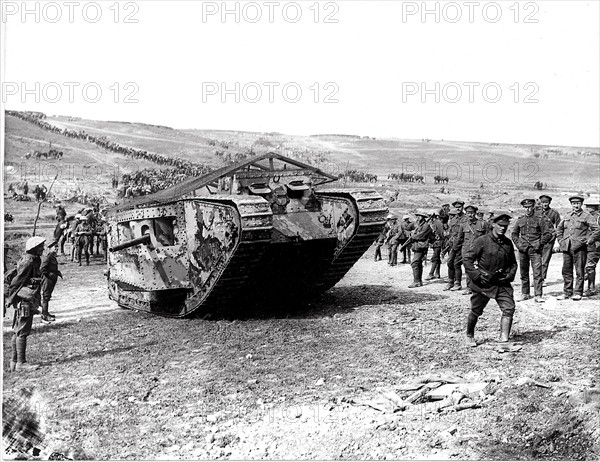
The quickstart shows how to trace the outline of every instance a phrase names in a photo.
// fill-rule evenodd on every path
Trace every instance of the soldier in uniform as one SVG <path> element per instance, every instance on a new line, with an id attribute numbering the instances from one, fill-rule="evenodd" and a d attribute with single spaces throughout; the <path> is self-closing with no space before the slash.
<path id="1" fill-rule="evenodd" d="M 462 258 L 464 259 L 465 254 L 472 246 L 475 239 L 487 233 L 490 229 L 489 223 L 477 218 L 476 215 L 478 211 L 477 207 L 473 205 L 469 205 L 465 209 L 466 218 L 458 229 L 457 239 L 462 248 Z M 469 287 L 469 277 L 467 273 L 465 277 L 467 289 L 463 293 L 463 295 L 468 295 L 472 294 L 472 290 Z"/>
<path id="2" fill-rule="evenodd" d="M 387 234 L 390 229 L 390 221 L 394 216 L 393 214 L 389 214 L 386 218 L 386 222 L 381 232 L 377 238 L 375 242 L 375 252 L 374 261 L 382 261 L 381 246 L 385 243 Z"/>
<path id="3" fill-rule="evenodd" d="M 511 236 L 512 240 L 519 252 L 519 261 L 521 280 L 522 285 L 521 290 L 522 296 L 521 300 L 526 300 L 531 299 L 530 289 L 529 268 L 531 263 L 533 273 L 535 302 L 544 303 L 542 286 L 543 282 L 542 261 L 542 255 L 544 246 L 552 239 L 553 235 L 549 220 L 544 217 L 535 214 L 535 199 L 531 198 L 527 198 L 521 201 L 521 205 L 525 208 L 525 214 L 518 218 L 513 229 Z"/>
<path id="4" fill-rule="evenodd" d="M 450 217 L 449 213 L 450 209 L 450 204 L 445 203 L 444 205 L 443 203 L 438 213 L 440 221 L 441 221 L 443 225 L 447 224 Z"/>
<path id="5" fill-rule="evenodd" d="M 415 228 L 415 223 L 410 222 L 410 218 L 407 214 L 403 216 L 403 221 L 400 225 L 402 228 L 402 236 L 400 240 L 400 245 L 403 245 L 407 241 L 410 234 Z M 411 251 L 409 246 L 405 246 L 403 249 L 403 257 L 402 264 L 411 264 Z"/>
<path id="6" fill-rule="evenodd" d="M 595 287 L 596 267 L 600 258 L 600 241 L 597 240 L 587 247 L 588 254 L 585 269 L 585 273 L 588 284 L 588 289 L 584 295 L 588 297 L 594 296 L 596 293 Z M 600 227 L 600 202 L 597 200 L 592 200 L 588 199 L 585 204 L 587 210 L 592 216 L 596 220 L 596 224 Z"/>
<path id="7" fill-rule="evenodd" d="M 471 311 L 468 316 L 466 333 L 468 346 L 477 347 L 474 336 L 476 324 L 484 309 L 491 298 L 495 299 L 502 313 L 500 324 L 501 329 L 500 341 L 502 350 L 510 349 L 508 342 L 514 314 L 515 305 L 511 283 L 514 279 L 517 269 L 517 263 L 512 242 L 506 236 L 507 230 L 511 216 L 504 213 L 499 213 L 494 218 L 491 232 L 477 238 L 465 254 L 464 263 L 466 272 L 469 276 L 469 286 L 473 292 L 471 296 Z"/>
<path id="8" fill-rule="evenodd" d="M 402 228 L 397 222 L 397 216 L 390 214 L 388 217 L 389 229 L 386 240 L 388 245 L 388 265 L 392 266 L 396 266 L 397 262 L 397 252 L 400 239 L 403 234 Z"/>
<path id="9" fill-rule="evenodd" d="M 89 266 L 90 252 L 89 254 L 90 243 L 90 239 L 93 233 L 91 226 L 88 221 L 85 217 L 79 217 L 79 223 L 75 231 L 77 250 L 77 254 L 79 266 L 82 266 L 82 251 L 84 251 L 86 259 L 86 265 Z"/>
<path id="10" fill-rule="evenodd" d="M 58 277 L 63 277 L 62 274 L 58 268 L 58 262 L 56 257 L 57 247 L 57 242 L 55 241 L 48 245 L 47 253 L 43 255 L 41 262 L 40 270 L 42 275 L 41 290 L 41 302 L 42 312 L 41 317 L 43 321 L 50 322 L 55 321 L 55 316 L 49 313 L 49 302 L 56 284 Z"/>
<path id="11" fill-rule="evenodd" d="M 552 197 L 545 195 L 541 195 L 539 199 L 541 206 L 539 213 L 541 216 L 546 218 L 550 224 L 552 236 L 550 241 L 544 245 L 542 252 L 542 276 L 543 282 L 542 286 L 547 286 L 546 280 L 548 268 L 551 260 L 554 246 L 556 239 L 556 229 L 561 220 L 560 214 L 554 209 L 550 207 Z"/>
<path id="12" fill-rule="evenodd" d="M 572 211 L 566 215 L 557 228 L 557 237 L 563 256 L 562 274 L 564 281 L 563 295 L 557 298 L 561 300 L 571 298 L 575 301 L 581 300 L 584 286 L 584 274 L 587 256 L 587 246 L 591 246 L 600 236 L 600 229 L 594 217 L 582 210 L 583 196 L 573 196 L 569 198 L 572 206 Z M 575 287 L 573 283 L 573 266 L 576 274 Z"/>
<path id="13" fill-rule="evenodd" d="M 27 363 L 26 358 L 27 337 L 30 335 L 34 316 L 41 301 L 40 294 L 41 273 L 40 268 L 45 239 L 37 236 L 27 240 L 25 247 L 26 253 L 17 264 L 17 273 L 10 283 L 7 300 L 8 304 L 14 307 L 12 347 L 12 355 L 10 366 L 10 371 L 29 371 L 37 369 L 38 365 L 31 365 Z"/>
<path id="14" fill-rule="evenodd" d="M 448 282 L 446 286 L 443 290 L 450 290 L 455 291 L 462 290 L 461 280 L 462 282 L 462 243 L 459 242 L 458 235 L 465 217 L 463 210 L 464 202 L 456 199 L 452 204 L 456 213 L 451 217 L 448 223 L 449 229 L 449 240 L 451 245 L 448 257 Z"/>
<path id="15" fill-rule="evenodd" d="M 430 225 L 433 231 L 434 238 L 431 244 L 433 254 L 431 258 L 431 267 L 429 275 L 424 279 L 427 281 L 440 278 L 441 258 L 441 253 L 444 242 L 444 236 L 445 230 L 442 221 L 434 211 L 431 215 Z"/>
<path id="16" fill-rule="evenodd" d="M 428 214 L 420 211 L 414 213 L 417 217 L 416 225 L 410 236 L 409 242 L 405 243 L 404 246 L 410 243 L 413 254 L 411 265 L 413 273 L 413 283 L 407 287 L 409 288 L 414 288 L 422 286 L 423 263 L 428 251 L 429 243 L 433 236 L 433 230 L 427 219 L 429 218 Z"/>

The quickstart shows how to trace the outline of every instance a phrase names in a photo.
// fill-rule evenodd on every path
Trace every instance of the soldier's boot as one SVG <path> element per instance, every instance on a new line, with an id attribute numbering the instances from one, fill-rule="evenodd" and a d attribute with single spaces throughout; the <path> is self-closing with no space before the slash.
<path id="1" fill-rule="evenodd" d="M 90 256 L 88 255 L 86 255 L 86 265 L 89 266 L 90 262 L 89 264 L 90 260 Z"/>
<path id="2" fill-rule="evenodd" d="M 444 288 L 443 290 L 446 291 L 451 290 L 454 286 L 454 281 L 449 280 L 447 284 Z"/>
<path id="3" fill-rule="evenodd" d="M 502 316 L 500 322 L 500 337 L 499 342 L 504 343 L 508 343 L 509 341 L 510 331 L 512 326 L 513 320 L 513 318 L 508 316 Z"/>
<path id="4" fill-rule="evenodd" d="M 11 340 L 12 354 L 9 369 L 10 372 L 14 372 L 15 370 L 16 365 L 18 357 L 17 354 L 17 345 L 16 341 L 17 337 L 14 333 Z"/>
<path id="5" fill-rule="evenodd" d="M 15 372 L 27 372 L 35 370 L 40 367 L 37 365 L 28 364 L 26 360 L 26 353 L 27 337 L 17 337 L 16 339 L 17 357 L 17 361 L 15 365 Z"/>
<path id="6" fill-rule="evenodd" d="M 51 322 L 55 321 L 55 316 L 49 313 L 49 301 L 45 300 L 42 300 L 41 304 L 42 310 L 41 319 L 46 322 Z"/>
<path id="7" fill-rule="evenodd" d="M 587 275 L 588 285 L 588 289 L 585 293 L 585 296 L 590 297 L 594 296 L 595 294 L 595 271 L 594 273 L 590 273 Z"/>
<path id="8" fill-rule="evenodd" d="M 474 338 L 476 323 L 477 325 L 478 318 L 475 314 L 471 312 L 468 316 L 467 322 L 466 335 L 466 340 L 467 346 L 474 347 L 478 346 Z"/>
<path id="9" fill-rule="evenodd" d="M 420 287 L 423 285 L 420 278 L 421 278 L 420 269 L 419 267 L 413 267 L 412 269 L 414 282 L 407 287 L 409 288 L 413 288 Z M 421 270 L 422 272 L 422 267 Z"/>

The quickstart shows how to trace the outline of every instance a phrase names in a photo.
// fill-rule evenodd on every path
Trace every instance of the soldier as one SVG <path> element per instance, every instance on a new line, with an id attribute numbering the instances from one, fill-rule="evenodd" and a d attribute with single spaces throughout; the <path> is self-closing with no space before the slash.
<path id="1" fill-rule="evenodd" d="M 521 201 L 521 205 L 525 208 L 525 214 L 518 218 L 513 229 L 511 236 L 512 240 L 519 252 L 519 264 L 520 268 L 522 301 L 531 299 L 530 289 L 529 268 L 531 263 L 533 273 L 535 302 L 544 303 L 542 286 L 543 282 L 542 259 L 543 248 L 553 237 L 549 220 L 534 213 L 535 199 L 531 198 L 526 198 Z"/>
<path id="2" fill-rule="evenodd" d="M 69 225 L 67 232 L 68 238 L 71 245 L 71 262 L 74 262 L 77 256 L 78 242 L 76 234 L 76 229 L 78 226 L 80 221 L 81 215 L 77 214 L 74 218 L 70 220 Z"/>
<path id="3" fill-rule="evenodd" d="M 462 252 L 461 257 L 464 259 L 465 254 L 472 246 L 475 239 L 487 233 L 490 229 L 489 223 L 477 218 L 476 215 L 478 209 L 475 205 L 470 205 L 465 208 L 466 217 L 458 229 L 457 240 L 462 248 Z M 468 295 L 472 294 L 472 291 L 469 287 L 469 276 L 466 274 L 466 290 L 461 294 Z"/>
<path id="4" fill-rule="evenodd" d="M 410 217 L 407 215 L 403 215 L 403 222 L 401 223 L 402 231 L 402 235 L 399 242 L 402 246 L 406 242 L 409 236 L 411 231 L 415 230 L 415 224 L 410 222 Z M 409 246 L 405 246 L 403 250 L 403 259 L 402 264 L 411 264 L 411 251 Z"/>
<path id="5" fill-rule="evenodd" d="M 55 321 L 55 316 L 49 313 L 49 303 L 59 275 L 62 279 L 62 274 L 58 268 L 58 262 L 56 257 L 57 245 L 57 241 L 54 241 L 48 245 L 47 253 L 43 255 L 40 268 L 42 276 L 41 289 L 41 304 L 42 310 L 41 319 L 46 322 L 51 322 Z"/>
<path id="6" fill-rule="evenodd" d="M 401 226 L 397 222 L 397 217 L 392 214 L 388 215 L 389 230 L 387 236 L 386 241 L 388 245 L 388 265 L 392 266 L 396 266 L 397 262 L 397 251 L 398 247 L 403 231 Z"/>
<path id="7" fill-rule="evenodd" d="M 89 266 L 89 260 L 90 256 L 89 249 L 89 240 L 93 232 L 91 227 L 88 221 L 85 217 L 80 216 L 78 225 L 75 231 L 77 250 L 77 255 L 79 267 L 83 265 L 81 259 L 82 255 L 82 251 L 84 251 L 86 259 L 86 265 Z"/>
<path id="8" fill-rule="evenodd" d="M 455 291 L 462 290 L 461 279 L 462 281 L 462 243 L 459 242 L 458 235 L 465 217 L 463 210 L 464 202 L 460 200 L 457 200 L 452 203 L 455 212 L 448 222 L 449 232 L 449 243 L 450 247 L 447 264 L 448 266 L 448 282 L 446 286 L 443 290 L 450 290 Z"/>
<path id="9" fill-rule="evenodd" d="M 587 256 L 587 246 L 590 246 L 600 238 L 600 229 L 597 224 L 595 219 L 588 213 L 582 210 L 583 197 L 579 196 L 573 196 L 569 198 L 573 209 L 559 224 L 557 228 L 557 237 L 563 256 L 563 262 L 562 273 L 564 281 L 563 295 L 557 298 L 563 300 L 571 298 L 575 301 L 581 300 L 583 292 L 584 280 L 584 272 Z M 575 267 L 576 278 L 575 287 L 573 287 L 573 267 Z"/>
<path id="10" fill-rule="evenodd" d="M 431 244 L 433 254 L 431 258 L 431 267 L 429 275 L 424 279 L 427 281 L 440 278 L 441 258 L 441 254 L 444 241 L 444 232 L 445 234 L 444 226 L 441 220 L 434 211 L 431 215 L 430 225 L 433 231 L 433 240 Z"/>
<path id="11" fill-rule="evenodd" d="M 592 297 L 596 294 L 595 285 L 596 268 L 597 264 L 600 259 L 600 242 L 597 240 L 587 247 L 588 254 L 585 269 L 585 273 L 588 284 L 588 289 L 584 295 L 588 297 Z M 592 200 L 590 199 L 585 203 L 586 209 L 592 216 L 596 220 L 596 224 L 600 226 L 600 202 L 597 200 Z"/>
<path id="12" fill-rule="evenodd" d="M 440 219 L 443 225 L 447 224 L 450 217 L 449 212 L 450 208 L 450 204 L 446 203 L 444 205 L 443 203 L 438 213 Z"/>
<path id="13" fill-rule="evenodd" d="M 428 219 L 429 218 L 428 214 L 420 211 L 414 213 L 417 217 L 416 227 L 412 232 L 408 241 L 403 245 L 407 246 L 410 244 L 413 252 L 413 256 L 411 265 L 413 273 L 413 283 L 407 287 L 409 288 L 422 287 L 423 262 L 427 254 L 429 242 L 433 237 L 433 230 L 430 225 Z"/>
<path id="14" fill-rule="evenodd" d="M 390 221 L 394 216 L 393 214 L 389 214 L 386 218 L 386 222 L 381 232 L 377 238 L 375 242 L 375 252 L 374 261 L 376 262 L 382 260 L 381 249 L 382 245 L 385 243 L 387 234 L 390 229 Z"/>
<path id="15" fill-rule="evenodd" d="M 27 338 L 31 332 L 33 317 L 37 312 L 37 308 L 40 304 L 40 288 L 41 276 L 40 267 L 41 261 L 40 257 L 44 250 L 45 239 L 37 236 L 27 240 L 25 247 L 26 253 L 17 264 L 17 272 L 9 286 L 7 302 L 14 307 L 12 347 L 12 358 L 10 364 L 10 371 L 29 371 L 36 370 L 39 366 L 27 364 L 26 355 Z"/>
<path id="16" fill-rule="evenodd" d="M 556 239 L 556 229 L 561 220 L 560 214 L 556 210 L 551 208 L 550 205 L 552 197 L 545 195 L 541 195 L 539 198 L 541 206 L 539 213 L 541 216 L 546 218 L 550 224 L 550 228 L 552 235 L 551 240 L 544 245 L 542 252 L 542 271 L 543 287 L 547 286 L 546 280 L 548 268 L 551 260 L 554 246 Z"/>
<path id="17" fill-rule="evenodd" d="M 468 345 L 476 348 L 477 344 L 474 338 L 475 326 L 485 307 L 491 298 L 495 299 L 502 313 L 500 324 L 501 329 L 500 342 L 500 351 L 507 351 L 511 349 L 508 342 L 514 314 L 515 305 L 511 283 L 516 275 L 517 267 L 513 244 L 506 236 L 507 230 L 511 216 L 505 213 L 499 213 L 494 218 L 491 232 L 475 239 L 472 246 L 466 253 L 464 261 L 466 271 L 469 276 L 469 286 L 473 292 L 471 296 L 471 311 L 468 316 L 466 333 Z"/>

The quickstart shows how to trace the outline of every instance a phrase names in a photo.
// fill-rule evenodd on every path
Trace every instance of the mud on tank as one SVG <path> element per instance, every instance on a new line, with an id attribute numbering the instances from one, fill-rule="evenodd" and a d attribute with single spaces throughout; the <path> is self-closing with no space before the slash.
<path id="1" fill-rule="evenodd" d="M 338 178 L 311 166 L 275 153 L 267 153 L 184 182 L 151 195 L 136 198 L 109 210 L 107 215 L 109 252 L 107 277 L 110 297 L 123 307 L 171 317 L 179 317 L 210 312 L 243 312 L 245 307 L 285 305 L 289 301 L 299 301 L 323 293 L 338 282 L 370 246 L 381 230 L 388 210 L 381 196 L 372 190 L 354 189 L 315 189 Z"/>

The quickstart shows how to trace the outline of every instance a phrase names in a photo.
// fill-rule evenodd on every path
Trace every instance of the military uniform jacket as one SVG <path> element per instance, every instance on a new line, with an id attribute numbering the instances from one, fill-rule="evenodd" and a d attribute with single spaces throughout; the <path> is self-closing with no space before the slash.
<path id="1" fill-rule="evenodd" d="M 16 295 L 22 287 L 29 287 L 33 288 L 35 284 L 33 278 L 41 278 L 40 265 L 41 262 L 40 257 L 27 253 L 17 262 L 17 272 L 10 284 L 8 291 L 7 303 L 16 305 L 21 300 Z M 40 287 L 38 283 L 36 287 Z"/>
<path id="2" fill-rule="evenodd" d="M 475 239 L 489 232 L 491 226 L 487 222 L 477 219 L 470 221 L 467 217 L 461 224 L 458 229 L 457 239 L 453 243 L 453 249 L 457 250 L 463 247 L 463 251 L 471 247 Z"/>
<path id="3" fill-rule="evenodd" d="M 530 247 L 535 251 L 540 251 L 544 245 L 552 240 L 553 236 L 550 226 L 549 220 L 544 217 L 534 214 L 530 216 L 526 215 L 519 217 L 516 222 L 511 235 L 512 240 L 517 248 L 521 252 L 527 252 Z"/>
<path id="4" fill-rule="evenodd" d="M 423 252 L 428 248 L 430 239 L 434 238 L 433 237 L 433 230 L 429 222 L 424 222 L 417 226 L 412 232 L 410 237 L 412 241 L 411 250 L 417 252 Z"/>
<path id="5" fill-rule="evenodd" d="M 58 262 L 56 256 L 53 254 L 48 253 L 42 257 L 40 269 L 42 276 L 55 281 L 57 280 L 59 276 L 62 277 L 62 274 L 58 268 Z"/>
<path id="6" fill-rule="evenodd" d="M 564 252 L 576 252 L 586 245 L 596 241 L 600 238 L 600 229 L 594 217 L 587 212 L 581 211 L 578 213 L 572 211 L 560 222 L 557 228 L 557 237 L 560 246 L 560 250 Z"/>
<path id="7" fill-rule="evenodd" d="M 588 245 L 588 252 L 600 252 L 600 237 L 598 237 L 595 241 Z M 596 220 L 596 224 L 600 227 L 600 213 L 596 212 L 592 213 L 591 212 L 592 217 Z"/>
<path id="8" fill-rule="evenodd" d="M 561 220 L 560 214 L 555 209 L 550 208 L 545 212 L 541 210 L 537 213 L 542 217 L 546 218 L 550 224 L 550 228 L 552 235 L 551 241 L 556 238 L 556 229 Z"/>
<path id="9" fill-rule="evenodd" d="M 483 294 L 491 298 L 495 298 L 499 287 L 508 287 L 512 289 L 510 283 L 514 280 L 518 266 L 515 255 L 513 243 L 506 236 L 499 236 L 496 239 L 491 232 L 475 239 L 472 246 L 467 250 L 463 258 L 465 269 L 470 279 L 469 286 L 473 291 Z"/>
<path id="10" fill-rule="evenodd" d="M 402 226 L 396 223 L 396 224 L 391 225 L 388 233 L 387 242 L 390 245 L 398 245 L 400 240 L 404 238 L 404 234 Z"/>
<path id="11" fill-rule="evenodd" d="M 432 247 L 436 248 L 438 247 L 442 247 L 444 239 L 445 232 L 443 222 L 439 219 L 434 219 L 429 223 L 433 231 L 432 243 Z"/>
<path id="12" fill-rule="evenodd" d="M 448 237 L 451 249 L 457 250 L 461 248 L 462 244 L 458 242 L 460 229 L 466 217 L 463 213 L 462 215 L 454 215 L 449 219 L 448 224 Z"/>

